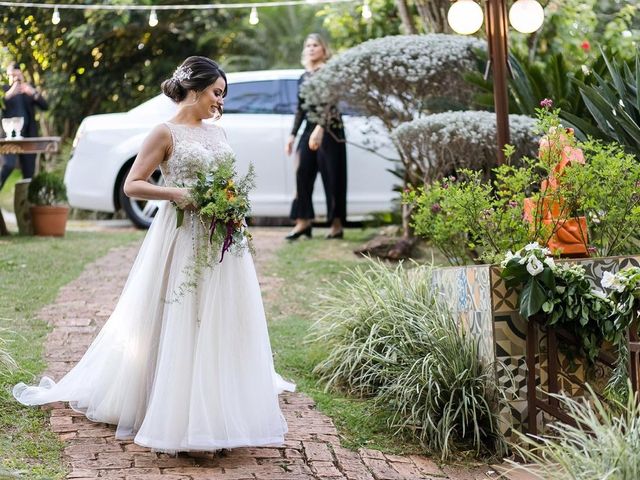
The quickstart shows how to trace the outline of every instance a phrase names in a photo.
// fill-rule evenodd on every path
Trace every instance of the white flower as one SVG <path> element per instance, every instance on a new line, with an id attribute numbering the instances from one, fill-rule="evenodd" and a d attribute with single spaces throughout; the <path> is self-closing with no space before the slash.
<path id="1" fill-rule="evenodd" d="M 547 257 L 543 260 L 546 265 L 552 269 L 554 269 L 556 266 L 554 259 L 551 257 Z"/>
<path id="2" fill-rule="evenodd" d="M 505 254 L 503 261 L 501 262 L 501 266 L 504 268 L 508 262 L 512 259 L 516 257 L 511 251 L 512 250 L 508 250 Z"/>
<path id="3" fill-rule="evenodd" d="M 541 250 L 541 245 L 537 242 L 534 242 L 530 243 L 524 247 L 524 250 L 528 252 L 530 251 L 537 250 Z"/>
<path id="4" fill-rule="evenodd" d="M 544 266 L 542 262 L 535 257 L 531 256 L 533 257 L 530 257 L 526 267 L 527 270 L 530 275 L 535 276 L 539 274 L 544 270 Z"/>
<path id="5" fill-rule="evenodd" d="M 605 271 L 601 280 L 601 286 L 606 289 L 610 289 L 612 288 L 615 281 L 615 275 L 608 271 Z"/>
<path id="6" fill-rule="evenodd" d="M 602 300 L 608 300 L 606 293 L 601 290 L 597 289 L 592 289 L 591 292 L 592 295 Z"/>

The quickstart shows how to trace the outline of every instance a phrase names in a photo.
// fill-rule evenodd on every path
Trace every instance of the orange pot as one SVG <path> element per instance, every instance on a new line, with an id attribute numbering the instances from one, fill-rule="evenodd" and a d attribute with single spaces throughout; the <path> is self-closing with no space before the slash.
<path id="1" fill-rule="evenodd" d="M 42 236 L 64 236 L 69 209 L 67 206 L 30 206 L 31 217 L 35 235 Z"/>

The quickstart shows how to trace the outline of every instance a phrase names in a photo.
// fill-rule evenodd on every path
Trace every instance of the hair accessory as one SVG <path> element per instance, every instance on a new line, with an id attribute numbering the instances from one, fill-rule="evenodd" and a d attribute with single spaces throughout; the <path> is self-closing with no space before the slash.
<path id="1" fill-rule="evenodd" d="M 181 66 L 177 67 L 172 76 L 173 79 L 179 82 L 190 79 L 192 74 L 192 69 L 187 67 L 187 68 Z"/>

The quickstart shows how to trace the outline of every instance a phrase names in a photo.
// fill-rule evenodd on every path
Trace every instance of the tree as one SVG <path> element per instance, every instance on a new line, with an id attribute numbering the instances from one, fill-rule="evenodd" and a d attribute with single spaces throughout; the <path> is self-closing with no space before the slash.
<path id="1" fill-rule="evenodd" d="M 32 79 L 45 90 L 51 107 L 46 115 L 48 127 L 46 131 L 67 136 L 71 135 L 85 116 L 93 114 L 127 110 L 159 93 L 159 85 L 186 56 L 199 54 L 219 59 L 223 50 L 232 50 L 235 37 L 242 28 L 250 29 L 246 11 L 236 9 L 194 11 L 190 10 L 158 11 L 159 23 L 154 29 L 148 25 L 148 13 L 140 11 L 101 11 L 61 10 L 61 22 L 57 25 L 51 24 L 51 10 L 22 7 L 4 8 L 0 23 L 0 43 L 15 60 L 21 63 Z M 84 3 L 84 0 L 71 0 L 67 3 Z M 177 0 L 194 4 L 194 0 Z M 145 4 L 160 3 L 144 0 Z M 121 3 L 130 3 L 125 0 L 117 0 Z"/>

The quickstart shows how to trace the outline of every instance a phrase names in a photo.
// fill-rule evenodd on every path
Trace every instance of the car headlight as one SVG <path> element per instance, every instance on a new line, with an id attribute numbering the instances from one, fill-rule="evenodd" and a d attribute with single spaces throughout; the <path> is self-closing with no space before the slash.
<path id="1" fill-rule="evenodd" d="M 81 138 L 84 136 L 86 129 L 85 124 L 86 123 L 82 122 L 78 129 L 72 143 L 72 147 L 70 153 L 70 157 L 73 157 L 73 155 Z"/>

